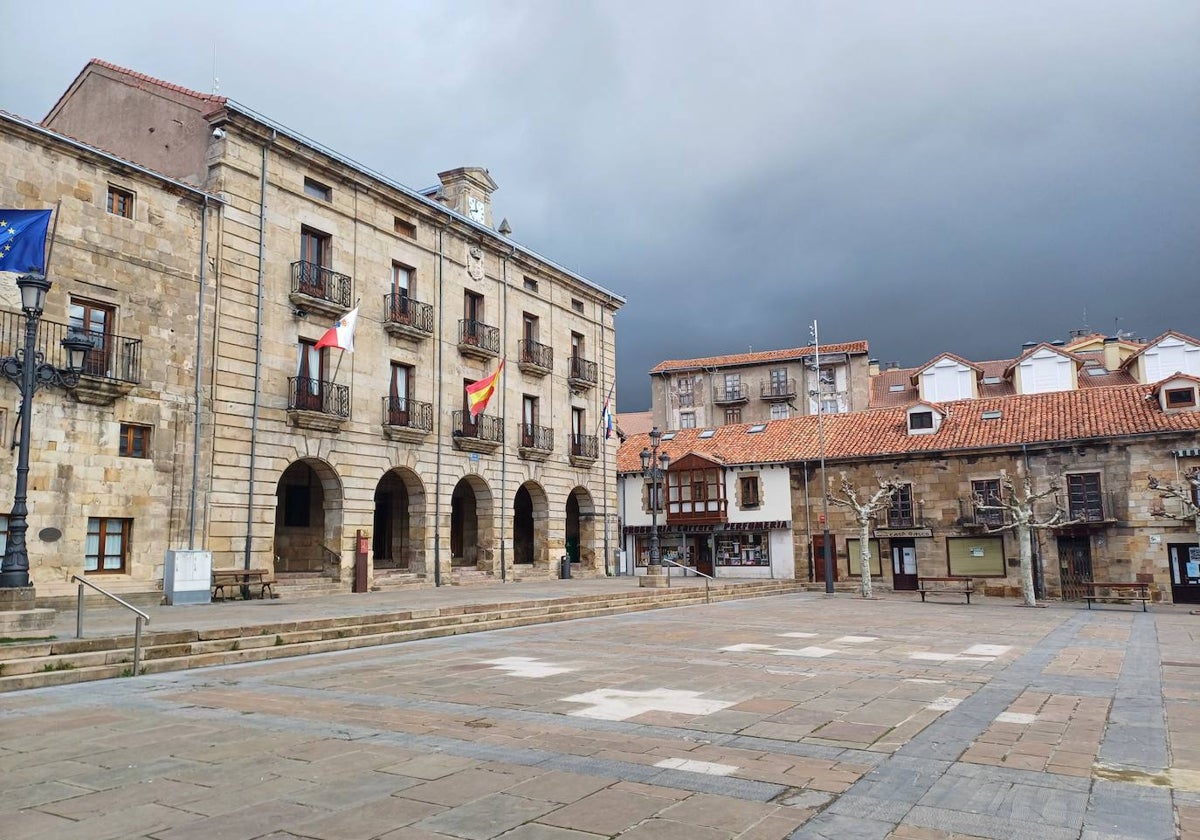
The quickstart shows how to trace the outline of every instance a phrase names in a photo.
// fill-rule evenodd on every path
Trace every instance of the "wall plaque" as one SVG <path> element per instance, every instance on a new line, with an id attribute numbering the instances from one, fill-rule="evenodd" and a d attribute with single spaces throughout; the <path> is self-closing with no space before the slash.
<path id="1" fill-rule="evenodd" d="M 932 537 L 932 530 L 928 528 L 877 528 L 873 535 L 878 538 L 903 538 Z"/>

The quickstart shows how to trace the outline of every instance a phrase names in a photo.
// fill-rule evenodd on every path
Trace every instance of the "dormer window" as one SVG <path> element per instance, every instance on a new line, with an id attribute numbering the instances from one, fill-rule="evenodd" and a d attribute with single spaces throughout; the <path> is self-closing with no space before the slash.
<path id="1" fill-rule="evenodd" d="M 1193 386 L 1186 388 L 1174 388 L 1164 390 L 1166 408 L 1177 408 L 1194 407 L 1196 404 L 1196 390 Z"/>
<path id="2" fill-rule="evenodd" d="M 911 431 L 926 430 L 932 430 L 934 426 L 933 411 L 918 411 L 909 414 L 909 427 Z"/>
<path id="3" fill-rule="evenodd" d="M 932 434 L 937 431 L 946 415 L 937 406 L 922 402 L 909 407 L 906 413 L 906 429 L 909 434 Z"/>
<path id="4" fill-rule="evenodd" d="M 1200 377 L 1188 375 L 1176 375 L 1165 380 L 1158 385 L 1152 393 L 1157 399 L 1162 410 L 1169 413 L 1180 412 L 1195 412 L 1199 404 L 1197 391 L 1200 386 Z"/>

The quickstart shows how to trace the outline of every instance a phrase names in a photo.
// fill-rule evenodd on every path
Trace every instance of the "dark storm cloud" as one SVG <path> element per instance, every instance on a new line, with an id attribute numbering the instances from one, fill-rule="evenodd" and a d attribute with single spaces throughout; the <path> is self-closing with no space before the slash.
<path id="1" fill-rule="evenodd" d="M 209 90 L 215 49 L 222 92 L 417 188 L 434 182 L 436 171 L 467 163 L 488 166 L 501 186 L 495 211 L 511 220 L 517 240 L 629 297 L 618 319 L 620 408 L 633 411 L 648 404 L 647 370 L 661 359 L 803 344 L 815 317 L 826 341 L 869 338 L 875 356 L 912 365 L 946 349 L 979 359 L 1012 356 L 1024 340 L 1057 338 L 1080 326 L 1152 335 L 1168 328 L 1200 333 L 1200 50 L 1200 6 L 1193 2 L 967 3 L 957 2 L 804 3 L 584 2 L 224 5 L 181 11 L 149 3 L 52 5 L 22 13 L 43 37 L 0 53 L 5 109 L 40 118 L 92 53 L 183 85 Z"/>

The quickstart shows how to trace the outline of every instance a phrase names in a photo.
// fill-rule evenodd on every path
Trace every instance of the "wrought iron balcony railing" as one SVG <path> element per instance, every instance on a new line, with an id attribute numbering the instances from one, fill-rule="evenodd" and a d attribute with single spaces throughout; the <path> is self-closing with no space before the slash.
<path id="1" fill-rule="evenodd" d="M 765 400 L 788 399 L 793 399 L 797 396 L 796 379 L 788 379 L 784 381 L 765 381 L 760 384 L 760 398 Z"/>
<path id="2" fill-rule="evenodd" d="M 716 404 L 743 402 L 748 399 L 746 389 L 744 385 L 735 385 L 715 386 L 713 390 L 713 402 Z"/>
<path id="3" fill-rule="evenodd" d="M 524 448 L 545 451 L 553 451 L 553 428 L 524 423 L 518 423 L 518 430 L 520 446 Z"/>
<path id="4" fill-rule="evenodd" d="M 384 296 L 385 323 L 394 324 L 411 328 L 422 332 L 431 334 L 434 330 L 434 315 L 432 305 L 418 301 L 405 294 L 391 293 Z"/>
<path id="5" fill-rule="evenodd" d="M 95 343 L 94 348 L 86 354 L 82 376 L 122 383 L 139 384 L 141 379 L 142 340 L 100 331 L 84 331 Z M 61 340 L 70 332 L 80 330 L 69 325 L 43 319 L 40 323 L 37 349 L 45 361 L 60 369 L 65 369 L 67 365 L 66 349 L 62 347 Z M 15 356 L 17 349 L 23 349 L 24 343 L 25 319 L 23 313 L 1 312 L 0 317 L 0 356 L 8 357 Z"/>
<path id="6" fill-rule="evenodd" d="M 316 412 L 340 418 L 348 418 L 350 413 L 349 386 L 317 379 L 297 376 L 289 378 L 289 397 L 288 410 L 295 410 Z"/>
<path id="7" fill-rule="evenodd" d="M 328 302 L 347 309 L 351 307 L 352 293 L 352 281 L 350 276 L 336 272 L 318 264 L 301 260 L 292 263 L 292 292 L 297 293 Z"/>
<path id="8" fill-rule="evenodd" d="M 530 339 L 523 339 L 519 342 L 518 351 L 519 365 L 529 365 L 549 371 L 553 368 L 553 349 L 549 346 Z"/>
<path id="9" fill-rule="evenodd" d="M 594 435 L 569 435 L 570 455 L 576 457 L 594 459 L 598 458 L 599 447 L 598 444 L 598 436 Z"/>
<path id="10" fill-rule="evenodd" d="M 452 413 L 453 435 L 457 437 L 463 437 L 472 438 L 493 443 L 503 443 L 503 433 L 502 424 L 499 418 L 480 413 L 473 421 L 468 412 L 459 410 Z"/>
<path id="11" fill-rule="evenodd" d="M 888 511 L 886 515 L 887 528 L 910 528 L 914 527 L 916 521 L 914 515 L 910 513 L 895 513 Z"/>
<path id="12" fill-rule="evenodd" d="M 383 397 L 383 423 L 388 426 L 409 428 L 432 432 L 433 424 L 432 404 L 401 397 L 389 397 Z"/>
<path id="13" fill-rule="evenodd" d="M 459 346 L 473 347 L 493 355 L 500 355 L 500 336 L 498 328 L 473 319 L 459 319 Z"/>
<path id="14" fill-rule="evenodd" d="M 597 367 L 596 363 L 577 356 L 570 356 L 569 361 L 568 379 L 574 384 L 586 384 L 595 385 L 597 381 Z"/>

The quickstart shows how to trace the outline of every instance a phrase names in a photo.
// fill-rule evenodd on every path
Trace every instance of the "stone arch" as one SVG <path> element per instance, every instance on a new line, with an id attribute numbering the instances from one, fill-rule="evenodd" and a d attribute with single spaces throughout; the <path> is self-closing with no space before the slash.
<path id="1" fill-rule="evenodd" d="M 421 574 L 425 573 L 425 550 L 427 498 L 423 483 L 415 472 L 405 467 L 394 467 L 382 475 L 375 490 L 371 557 L 375 571 L 408 571 Z"/>
<path id="2" fill-rule="evenodd" d="M 332 466 L 322 459 L 306 457 L 293 462 L 284 470 L 277 483 L 274 537 L 274 563 L 276 571 L 293 572 L 320 572 L 336 579 L 340 574 L 344 495 L 341 480 Z"/>
<path id="3" fill-rule="evenodd" d="M 519 564 L 546 563 L 548 555 L 548 540 L 549 506 L 546 492 L 537 481 L 530 480 L 523 483 L 514 494 L 512 531 L 513 549 L 513 562 Z"/>
<path id="4" fill-rule="evenodd" d="M 492 492 L 486 481 L 478 475 L 471 474 L 463 477 L 454 488 L 451 498 L 450 545 L 451 565 L 459 567 L 474 567 L 490 571 L 494 561 L 494 500 Z"/>
<path id="5" fill-rule="evenodd" d="M 597 552 L 595 543 L 596 513 L 595 503 L 590 492 L 582 486 L 577 486 L 568 495 L 565 507 L 565 536 L 566 552 L 573 563 L 578 563 L 581 568 L 596 569 Z"/>

